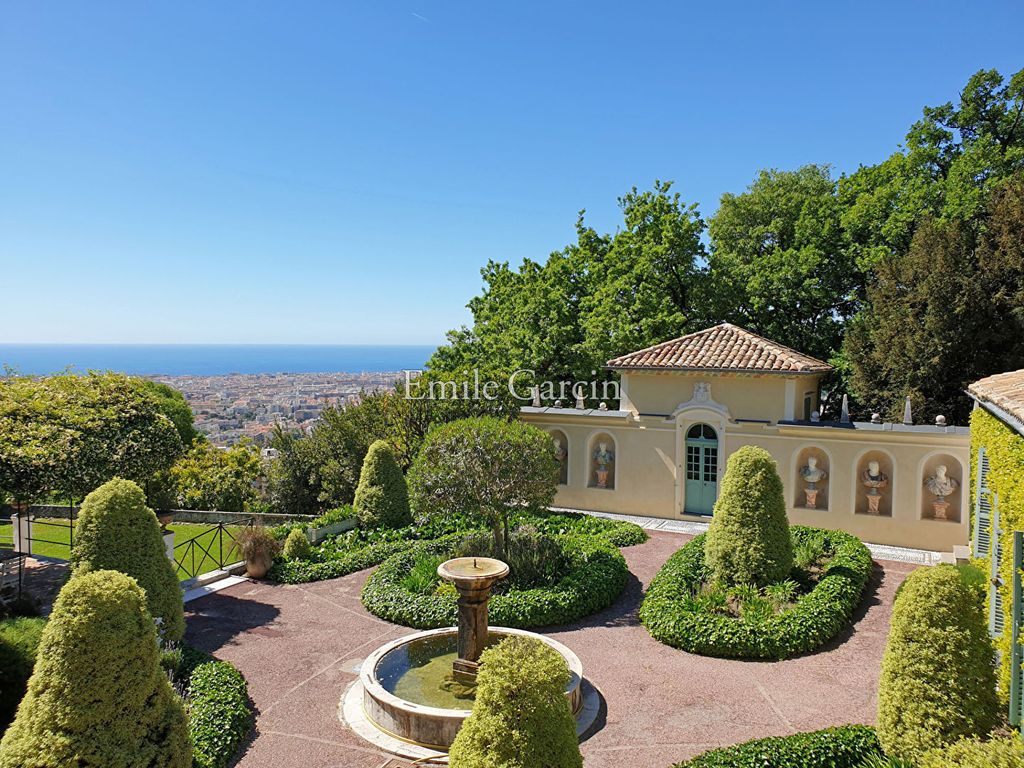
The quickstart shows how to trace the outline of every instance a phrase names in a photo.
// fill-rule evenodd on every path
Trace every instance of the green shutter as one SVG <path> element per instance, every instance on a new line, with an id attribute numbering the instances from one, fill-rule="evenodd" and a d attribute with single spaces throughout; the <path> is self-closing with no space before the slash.
<path id="1" fill-rule="evenodd" d="M 1010 684 L 1010 702 L 1009 719 L 1012 726 L 1019 727 L 1021 722 L 1022 709 L 1024 709 L 1024 669 L 1022 665 L 1021 626 L 1023 614 L 1021 572 L 1024 567 L 1024 532 L 1015 531 L 1013 535 L 1013 592 L 1011 641 Z"/>
<path id="2" fill-rule="evenodd" d="M 990 548 L 989 622 L 989 631 L 994 638 L 1002 635 L 1004 627 L 1004 618 L 1002 602 L 1002 595 L 999 589 L 1000 582 L 999 569 L 1002 553 L 1002 546 L 1000 534 L 1000 517 L 997 494 L 992 496 L 992 544 Z"/>
<path id="3" fill-rule="evenodd" d="M 984 447 L 980 447 L 978 452 L 975 495 L 974 512 L 974 533 L 973 537 L 974 557 L 979 558 L 988 557 L 990 553 L 992 513 L 990 491 L 988 487 L 989 461 Z"/>

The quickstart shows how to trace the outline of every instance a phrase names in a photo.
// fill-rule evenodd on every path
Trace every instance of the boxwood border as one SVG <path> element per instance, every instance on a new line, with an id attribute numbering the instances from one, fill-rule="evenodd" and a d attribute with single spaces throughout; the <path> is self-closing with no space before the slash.
<path id="1" fill-rule="evenodd" d="M 791 534 L 797 543 L 810 535 L 823 534 L 832 555 L 814 589 L 800 598 L 792 608 L 757 624 L 747 624 L 733 617 L 702 612 L 691 597 L 707 577 L 704 561 L 704 534 L 696 537 L 671 556 L 650 584 L 639 612 L 640 621 L 657 641 L 700 655 L 745 659 L 784 659 L 814 650 L 838 634 L 848 623 L 859 602 L 872 570 L 871 553 L 860 540 L 844 532 L 792 525 Z"/>
<path id="2" fill-rule="evenodd" d="M 873 728 L 863 725 L 847 725 L 810 732 L 797 733 L 788 736 L 762 738 L 727 747 L 710 750 L 688 761 L 676 764 L 673 768 L 855 768 L 871 757 L 882 757 L 882 752 Z"/>
<path id="3" fill-rule="evenodd" d="M 489 620 L 492 625 L 526 629 L 568 623 L 593 614 L 611 605 L 622 592 L 628 581 L 629 573 L 625 560 L 617 547 L 604 536 L 568 536 L 555 536 L 572 564 L 569 573 L 553 586 L 512 592 L 493 596 L 489 604 Z M 415 594 L 402 587 L 401 581 L 422 554 L 448 556 L 462 534 L 433 541 L 420 543 L 382 563 L 363 586 L 361 598 L 366 609 L 382 619 L 417 629 L 430 629 L 454 625 L 457 621 L 456 597 L 442 594 Z"/>
<path id="4" fill-rule="evenodd" d="M 193 768 L 226 768 L 233 760 L 241 745 L 253 729 L 254 714 L 250 705 L 246 681 L 238 669 L 228 662 L 211 658 L 196 665 L 189 674 L 185 700 L 188 713 L 188 725 L 193 751 Z"/>

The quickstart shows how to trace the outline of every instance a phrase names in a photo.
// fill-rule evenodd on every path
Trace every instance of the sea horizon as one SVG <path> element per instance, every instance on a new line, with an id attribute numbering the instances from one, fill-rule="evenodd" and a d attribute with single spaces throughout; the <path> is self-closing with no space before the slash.
<path id="1" fill-rule="evenodd" d="M 238 374 L 343 373 L 386 372 L 421 369 L 436 347 L 432 345 L 311 344 L 129 344 L 2 343 L 0 347 L 0 365 L 22 375 L 47 375 L 65 371 L 84 372 L 91 370 L 113 371 L 142 376 L 208 376 Z"/>

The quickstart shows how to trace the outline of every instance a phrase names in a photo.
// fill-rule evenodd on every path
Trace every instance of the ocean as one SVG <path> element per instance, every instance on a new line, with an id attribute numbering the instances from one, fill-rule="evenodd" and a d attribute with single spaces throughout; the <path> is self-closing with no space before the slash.
<path id="1" fill-rule="evenodd" d="M 224 374 L 370 372 L 421 369 L 434 350 L 433 346 L 399 345 L 392 346 L 350 345 L 220 345 L 54 344 L 0 344 L 0 366 L 7 366 L 19 374 L 40 375 L 60 372 L 70 367 L 73 371 L 108 370 L 137 375 L 192 375 L 207 376 Z"/>

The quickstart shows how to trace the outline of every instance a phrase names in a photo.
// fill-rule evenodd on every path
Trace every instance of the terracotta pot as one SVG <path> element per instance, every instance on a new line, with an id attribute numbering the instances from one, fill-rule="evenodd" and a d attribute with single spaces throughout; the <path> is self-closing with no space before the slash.
<path id="1" fill-rule="evenodd" d="M 272 559 L 268 557 L 259 557 L 246 560 L 246 575 L 251 578 L 258 579 L 265 577 L 272 564 Z"/>

